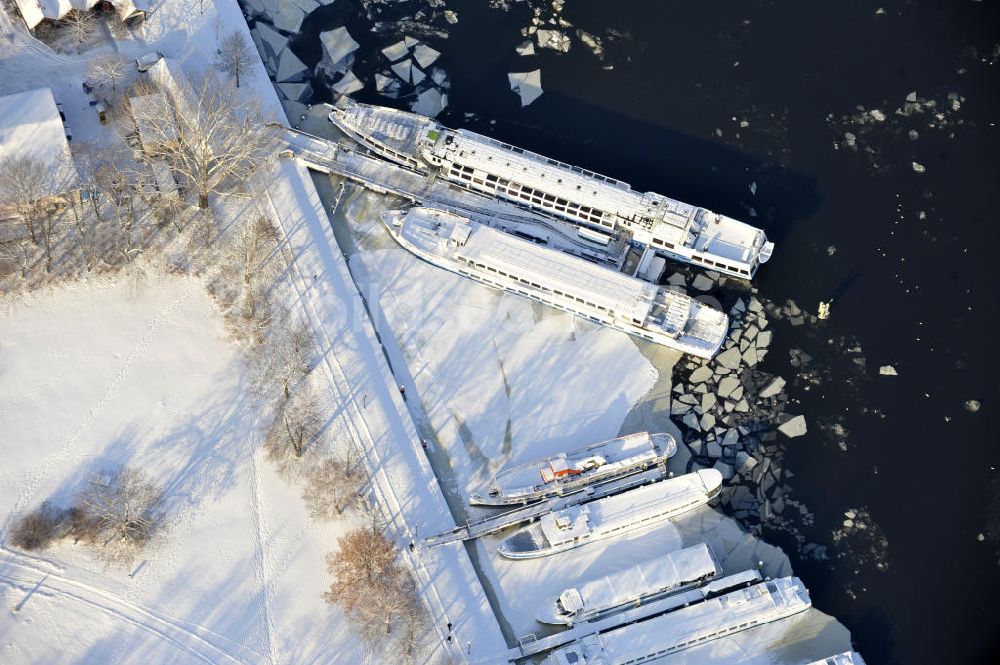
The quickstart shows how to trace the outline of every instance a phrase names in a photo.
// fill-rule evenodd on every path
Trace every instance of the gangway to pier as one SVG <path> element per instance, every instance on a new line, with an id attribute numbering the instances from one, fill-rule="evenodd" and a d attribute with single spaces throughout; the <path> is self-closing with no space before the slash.
<path id="1" fill-rule="evenodd" d="M 461 540 L 471 540 L 515 526 L 532 522 L 553 511 L 590 502 L 668 478 L 663 465 L 659 465 L 653 469 L 645 471 L 604 483 L 582 488 L 569 495 L 556 497 L 469 521 L 465 524 L 449 531 L 433 535 L 424 539 L 424 545 L 431 547 Z"/>
<path id="2" fill-rule="evenodd" d="M 555 236 L 549 239 L 554 248 L 578 255 L 597 255 L 608 265 L 617 266 L 628 245 L 622 239 L 604 246 L 581 238 L 574 230 L 546 217 L 523 210 L 511 204 L 459 187 L 452 183 L 438 178 L 436 172 L 424 173 L 376 157 L 366 149 L 351 142 L 326 139 L 297 130 L 282 127 L 286 151 L 300 159 L 311 169 L 322 173 L 344 177 L 376 192 L 395 195 L 414 203 L 441 208 L 485 225 L 513 231 L 522 225 L 543 228 Z"/>

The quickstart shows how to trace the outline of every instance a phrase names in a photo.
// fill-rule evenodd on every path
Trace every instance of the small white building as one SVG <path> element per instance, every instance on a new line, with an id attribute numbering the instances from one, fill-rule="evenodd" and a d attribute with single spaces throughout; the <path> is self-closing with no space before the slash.
<path id="1" fill-rule="evenodd" d="M 61 19 L 72 10 L 89 11 L 103 2 L 110 4 L 114 9 L 116 14 L 122 22 L 131 25 L 144 21 L 148 11 L 148 0 L 14 0 L 28 28 L 33 30 L 45 19 L 56 21 Z"/>
<path id="2" fill-rule="evenodd" d="M 59 109 L 49 87 L 32 90 L 0 97 L 0 171 L 8 160 L 24 157 L 33 157 L 50 167 L 45 181 L 38 183 L 38 198 L 43 199 L 55 197 L 76 190 L 79 185 L 79 176 L 73 161 Z"/>

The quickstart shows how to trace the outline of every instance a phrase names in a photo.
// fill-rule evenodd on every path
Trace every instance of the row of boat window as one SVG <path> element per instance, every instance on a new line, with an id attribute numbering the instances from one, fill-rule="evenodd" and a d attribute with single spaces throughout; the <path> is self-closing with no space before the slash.
<path id="1" fill-rule="evenodd" d="M 752 620 L 738 625 L 730 626 L 729 628 L 704 635 L 685 642 L 676 644 L 651 654 L 647 654 L 627 661 L 622 661 L 622 665 L 630 665 L 647 662 L 658 658 L 669 653 L 697 645 L 724 635 L 744 630 L 760 623 L 760 620 Z"/>
<path id="2" fill-rule="evenodd" d="M 613 310 L 591 302 L 577 296 L 554 289 L 552 289 L 508 273 L 483 263 L 472 261 L 460 256 L 458 260 L 463 263 L 473 265 L 483 270 L 488 271 L 543 291 L 549 293 L 574 300 L 603 312 L 614 315 Z"/>
<path id="3" fill-rule="evenodd" d="M 749 270 L 732 266 L 720 261 L 714 261 L 704 258 L 699 255 L 693 255 L 691 260 L 710 266 L 718 267 L 720 268 L 748 276 L 750 275 Z"/>
<path id="4" fill-rule="evenodd" d="M 595 323 L 602 324 L 607 323 L 600 319 L 566 307 L 555 301 L 544 299 L 520 289 L 512 289 L 506 285 L 481 275 L 476 275 L 459 268 L 458 272 L 462 275 L 482 281 L 497 288 L 505 290 L 510 290 L 524 296 L 565 311 L 571 314 L 585 318 Z M 508 275 L 500 271 L 490 268 L 486 269 L 519 282 L 542 290 L 563 295 L 560 291 L 550 291 L 534 283 Z M 483 264 L 469 262 L 462 257 L 458 257 L 460 262 L 485 268 Z M 585 304 L 589 304 L 594 307 L 599 307 L 581 299 L 570 296 L 565 296 Z"/>
<path id="5" fill-rule="evenodd" d="M 384 152 L 388 153 L 398 160 L 401 160 L 409 164 L 416 164 L 416 160 L 411 157 L 400 153 L 390 148 L 384 144 L 378 142 L 360 133 L 359 135 L 363 142 L 369 144 L 378 151 Z"/>
<path id="6" fill-rule="evenodd" d="M 490 191 L 502 190 L 510 196 L 519 198 L 535 206 L 556 211 L 593 223 L 610 228 L 614 228 L 613 222 L 604 222 L 605 213 L 599 209 L 588 206 L 584 206 L 553 195 L 489 173 L 483 177 L 475 173 L 475 168 L 452 163 L 450 170 L 450 175 L 455 178 L 459 178 Z"/>
<path id="7" fill-rule="evenodd" d="M 544 299 L 520 289 L 513 289 L 506 285 L 481 275 L 475 275 L 465 270 L 459 268 L 458 272 L 462 275 L 484 282 L 490 285 L 503 290 L 509 290 L 547 305 L 557 308 L 570 314 L 584 318 L 598 324 L 606 325 L 608 322 L 567 307 L 556 301 Z M 490 268 L 485 269 L 526 284 L 532 283 L 512 277 L 501 271 Z M 655 341 L 653 336 L 640 331 L 633 331 L 630 333 L 651 341 Z M 552 289 L 552 293 L 564 296 L 585 303 L 582 299 L 567 295 Z M 460 262 L 469 263 L 463 257 L 459 257 Z M 640 321 L 635 321 L 636 325 L 641 325 Z M 608 309 L 609 315 L 614 315 Z"/>
<path id="8" fill-rule="evenodd" d="M 679 509 L 671 508 L 671 509 L 657 514 L 648 516 L 637 522 L 633 522 L 616 527 L 605 532 L 606 533 L 613 533 L 625 528 L 630 528 L 637 524 L 641 524 L 652 520 L 661 518 L 665 515 L 671 514 Z M 697 504 L 699 500 L 695 499 L 686 504 L 680 508 L 681 510 L 688 506 Z"/>

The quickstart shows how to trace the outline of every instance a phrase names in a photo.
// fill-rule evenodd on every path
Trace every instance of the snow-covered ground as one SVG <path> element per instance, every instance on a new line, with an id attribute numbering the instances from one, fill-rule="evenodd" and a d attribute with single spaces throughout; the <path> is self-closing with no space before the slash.
<path id="1" fill-rule="evenodd" d="M 0 549 L 0 636 L 0 659 L 5 663 L 76 662 L 298 662 L 319 659 L 332 652 L 343 653 L 344 662 L 360 662 L 361 656 L 339 612 L 325 603 L 320 594 L 329 581 L 322 558 L 349 523 L 314 523 L 308 516 L 297 489 L 278 478 L 259 450 L 259 409 L 248 393 L 244 364 L 199 280 L 161 277 L 136 288 L 120 281 L 98 281 L 38 293 L 7 305 L 0 315 L 0 429 L 5 433 L 0 442 L 0 522 L 6 531 L 14 514 L 48 499 L 63 506 L 89 473 L 123 464 L 140 466 L 165 488 L 169 525 L 163 538 L 142 555 L 133 571 L 106 568 L 81 547 L 64 542 L 38 556 Z"/>

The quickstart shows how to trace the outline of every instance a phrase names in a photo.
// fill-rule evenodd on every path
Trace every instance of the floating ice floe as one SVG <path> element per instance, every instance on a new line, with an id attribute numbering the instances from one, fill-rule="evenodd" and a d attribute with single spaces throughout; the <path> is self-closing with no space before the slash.
<path id="1" fill-rule="evenodd" d="M 255 30 L 264 45 L 265 54 L 267 59 L 276 63 L 279 55 L 284 51 L 288 41 L 288 38 L 280 34 L 269 25 L 259 21 L 255 26 Z"/>
<path id="2" fill-rule="evenodd" d="M 411 82 L 415 85 L 419 84 L 426 78 L 426 74 L 420 69 L 417 66 L 413 65 L 410 72 L 411 76 Z"/>
<path id="3" fill-rule="evenodd" d="M 540 70 L 537 69 L 529 72 L 517 73 L 509 73 L 508 76 L 511 90 L 519 94 L 522 107 L 529 105 L 540 96 L 543 92 L 541 84 Z"/>
<path id="4" fill-rule="evenodd" d="M 421 68 L 425 69 L 435 62 L 440 55 L 438 51 L 425 44 L 418 44 L 413 50 L 414 58 Z"/>
<path id="5" fill-rule="evenodd" d="M 301 8 L 289 2 L 279 3 L 278 11 L 270 14 L 274 26 L 281 30 L 291 33 L 298 33 L 305 16 L 305 12 Z"/>
<path id="6" fill-rule="evenodd" d="M 302 77 L 308 69 L 294 53 L 290 49 L 286 47 L 281 54 L 276 77 L 279 82 L 285 82 Z"/>
<path id="7" fill-rule="evenodd" d="M 394 79 L 392 77 L 385 75 L 381 73 L 375 73 L 375 83 L 377 92 L 382 92 L 386 90 L 394 83 Z"/>
<path id="8" fill-rule="evenodd" d="M 786 383 L 785 379 L 781 377 L 774 377 L 760 392 L 758 397 L 765 398 L 774 397 L 782 391 Z"/>
<path id="9" fill-rule="evenodd" d="M 353 72 L 349 70 L 342 79 L 332 86 L 333 90 L 342 95 L 347 95 L 363 88 L 364 84 L 359 80 Z"/>
<path id="10" fill-rule="evenodd" d="M 539 29 L 536 33 L 537 42 L 539 47 L 552 49 L 561 52 L 569 52 L 571 45 L 571 41 L 569 36 L 562 32 L 557 30 Z"/>
<path id="11" fill-rule="evenodd" d="M 400 41 L 382 49 L 382 52 L 390 62 L 394 62 L 408 55 L 409 51 L 405 41 Z"/>
<path id="12" fill-rule="evenodd" d="M 306 83 L 279 83 L 277 86 L 284 97 L 289 100 L 294 101 L 300 101 L 305 95 L 306 91 L 310 86 Z"/>
<path id="13" fill-rule="evenodd" d="M 421 43 L 419 39 L 413 37 L 405 34 L 404 39 L 404 44 L 408 49 L 412 49 Z"/>
<path id="14" fill-rule="evenodd" d="M 444 10 L 444 16 L 447 22 L 452 25 L 457 24 L 458 20 L 458 16 L 456 12 L 451 10 Z"/>
<path id="15" fill-rule="evenodd" d="M 411 110 L 422 115 L 433 118 L 443 110 L 447 105 L 447 95 L 443 95 L 437 90 L 433 88 L 429 88 L 419 94 L 417 99 L 411 107 Z"/>
<path id="16" fill-rule="evenodd" d="M 320 40 L 323 46 L 327 59 L 333 64 L 337 64 L 346 58 L 359 48 L 359 44 L 355 41 L 344 27 L 340 27 L 333 30 L 320 33 Z"/>
<path id="17" fill-rule="evenodd" d="M 533 42 L 529 40 L 524 42 L 516 47 L 516 51 L 519 55 L 524 56 L 530 56 L 535 54 L 535 50 Z"/>
<path id="18" fill-rule="evenodd" d="M 927 170 L 923 165 L 913 160 L 912 165 L 913 171 L 917 173 L 923 173 Z"/>
<path id="19" fill-rule="evenodd" d="M 781 433 L 790 438 L 801 436 L 807 433 L 807 424 L 804 416 L 799 415 L 792 418 L 778 427 L 778 429 Z"/>
<path id="20" fill-rule="evenodd" d="M 301 9 L 304 13 L 308 14 L 316 9 L 321 5 L 315 0 L 290 0 L 291 4 L 293 4 Z"/>
<path id="21" fill-rule="evenodd" d="M 893 366 L 889 365 L 884 365 L 879 368 L 879 374 L 883 376 L 898 376 L 898 372 Z"/>
<path id="22" fill-rule="evenodd" d="M 981 407 L 980 401 L 971 399 L 964 402 L 964 408 L 971 413 L 975 413 L 979 411 Z"/>
<path id="23" fill-rule="evenodd" d="M 409 84 L 411 78 L 412 62 L 410 58 L 391 65 L 392 71 L 401 79 Z"/>
<path id="24" fill-rule="evenodd" d="M 447 76 L 446 72 L 442 69 L 438 68 L 434 68 L 431 73 L 431 79 L 437 86 L 446 88 L 450 87 L 447 80 Z"/>

